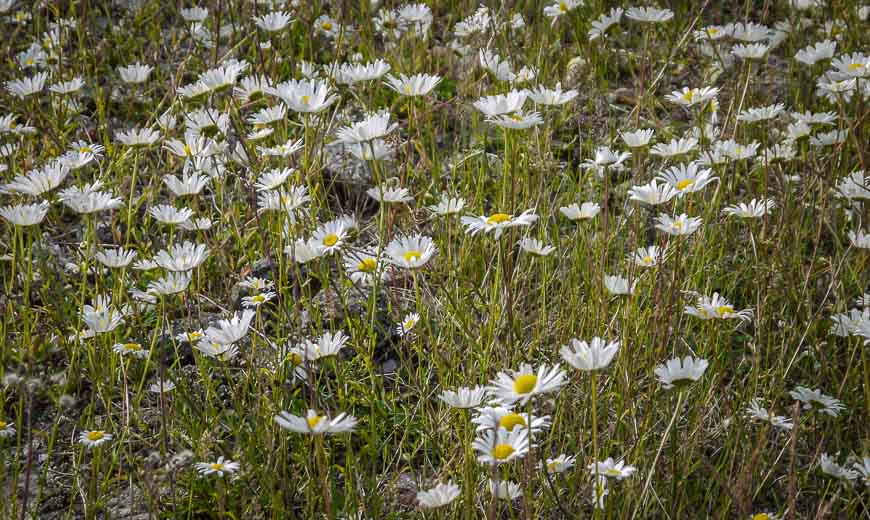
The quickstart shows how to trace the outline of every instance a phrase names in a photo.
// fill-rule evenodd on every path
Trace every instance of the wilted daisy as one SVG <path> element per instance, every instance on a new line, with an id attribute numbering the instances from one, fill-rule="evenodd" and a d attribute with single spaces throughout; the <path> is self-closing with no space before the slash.
<path id="1" fill-rule="evenodd" d="M 393 239 L 387 246 L 384 252 L 389 262 L 399 267 L 410 269 L 416 269 L 425 266 L 433 256 L 437 253 L 437 249 L 432 239 L 426 236 L 417 234 L 419 235 L 400 236 Z"/>
<path id="2" fill-rule="evenodd" d="M 499 372 L 496 379 L 492 380 L 487 388 L 488 392 L 496 399 L 507 405 L 518 403 L 523 405 L 535 396 L 555 392 L 565 384 L 565 373 L 558 365 L 550 366 L 543 364 L 536 371 L 531 365 L 523 363 L 519 369 Z"/>
<path id="3" fill-rule="evenodd" d="M 586 466 L 592 476 L 603 476 L 609 478 L 613 478 L 617 480 L 623 480 L 631 476 L 636 472 L 636 468 L 627 464 L 623 461 L 618 462 L 609 457 L 603 461 L 594 462 Z"/>
<path id="4" fill-rule="evenodd" d="M 240 469 L 240 463 L 227 459 L 222 456 L 214 462 L 200 462 L 195 464 L 195 467 L 201 476 L 208 476 L 213 474 L 218 477 L 222 477 L 225 475 L 230 475 L 236 472 Z"/>
<path id="5" fill-rule="evenodd" d="M 165 381 L 161 380 L 153 384 L 149 385 L 149 392 L 157 394 L 162 394 L 171 392 L 176 386 L 174 382 L 170 381 Z"/>
<path id="6" fill-rule="evenodd" d="M 675 386 L 683 386 L 699 380 L 703 375 L 709 365 L 706 359 L 695 358 L 691 356 L 687 356 L 683 359 L 677 358 L 671 359 L 665 363 L 657 366 L 654 371 L 655 375 L 664 388 L 669 389 Z"/>
<path id="7" fill-rule="evenodd" d="M 631 7 L 626 10 L 625 15 L 629 19 L 645 23 L 660 23 L 668 21 L 674 17 L 673 11 L 666 9 L 662 9 L 651 7 Z"/>
<path id="8" fill-rule="evenodd" d="M 834 417 L 839 416 L 840 412 L 845 410 L 846 408 L 841 401 L 823 393 L 818 389 L 813 390 L 802 386 L 797 386 L 795 389 L 789 392 L 792 398 L 803 403 L 804 410 L 812 410 Z"/>
<path id="9" fill-rule="evenodd" d="M 351 415 L 343 413 L 331 419 L 325 415 L 320 415 L 316 411 L 309 409 L 304 417 L 295 416 L 286 411 L 282 411 L 274 417 L 275 424 L 283 428 L 298 433 L 306 433 L 315 435 L 334 434 L 340 433 L 353 432 L 357 424 L 358 420 Z"/>
<path id="10" fill-rule="evenodd" d="M 624 9 L 618 7 L 616 8 L 611 8 L 610 13 L 604 13 L 595 20 L 591 22 L 591 29 L 586 33 L 591 42 L 602 37 L 603 37 L 610 28 L 619 23 L 624 13 Z"/>
<path id="11" fill-rule="evenodd" d="M 739 58 L 747 60 L 751 60 L 764 58 L 770 49 L 768 45 L 760 43 L 755 43 L 751 44 L 739 44 L 732 46 L 731 53 Z"/>
<path id="12" fill-rule="evenodd" d="M 489 488 L 490 494 L 500 500 L 505 500 L 510 501 L 518 499 L 523 496 L 522 493 L 522 488 L 516 482 L 500 480 L 495 480 L 489 479 Z"/>
<path id="13" fill-rule="evenodd" d="M 777 416 L 771 413 L 765 408 L 762 405 L 762 400 L 758 398 L 755 398 L 750 401 L 749 407 L 745 411 L 747 416 L 756 419 L 769 423 L 774 427 L 786 430 L 791 430 L 795 424 L 788 418 L 783 416 Z"/>
<path id="14" fill-rule="evenodd" d="M 466 230 L 469 234 L 474 235 L 481 231 L 487 233 L 494 230 L 494 236 L 497 240 L 506 228 L 521 226 L 528 226 L 535 222 L 538 218 L 533 209 L 530 209 L 515 217 L 511 215 L 503 213 L 494 213 L 488 216 L 463 216 L 461 219 L 462 224 L 466 226 Z"/>
<path id="15" fill-rule="evenodd" d="M 486 430 L 472 442 L 472 447 L 478 454 L 477 458 L 480 463 L 490 465 L 500 465 L 524 457 L 529 451 L 529 430 L 525 428 L 515 428 L 511 431 L 500 428 Z"/>
<path id="16" fill-rule="evenodd" d="M 89 448 L 95 448 L 111 440 L 113 436 L 101 430 L 82 431 L 79 436 L 79 442 Z"/>
<path id="17" fill-rule="evenodd" d="M 342 330 L 335 333 L 326 330 L 316 341 L 311 341 L 307 339 L 293 350 L 298 352 L 304 361 L 317 361 L 326 357 L 335 356 L 345 347 L 349 338 Z"/>
<path id="18" fill-rule="evenodd" d="M 481 405 L 486 400 L 486 388 L 479 386 L 473 388 L 461 387 L 454 390 L 444 390 L 438 398 L 452 408 L 462 409 L 475 408 Z"/>
<path id="19" fill-rule="evenodd" d="M 416 499 L 420 507 L 427 509 L 431 509 L 441 507 L 451 503 L 461 494 L 460 487 L 452 482 L 445 484 L 440 484 L 428 490 L 417 492 Z"/>
<path id="20" fill-rule="evenodd" d="M 561 346 L 560 353 L 561 357 L 570 365 L 576 369 L 586 371 L 591 371 L 605 368 L 611 363 L 617 352 L 620 345 L 619 341 L 608 342 L 602 338 L 594 337 L 589 343 L 576 339 L 572 339 L 570 345 Z"/>
<path id="21" fill-rule="evenodd" d="M 138 62 L 131 65 L 119 67 L 118 72 L 123 82 L 130 84 L 141 84 L 148 80 L 149 75 L 153 71 L 154 67 L 149 65 L 144 65 Z"/>

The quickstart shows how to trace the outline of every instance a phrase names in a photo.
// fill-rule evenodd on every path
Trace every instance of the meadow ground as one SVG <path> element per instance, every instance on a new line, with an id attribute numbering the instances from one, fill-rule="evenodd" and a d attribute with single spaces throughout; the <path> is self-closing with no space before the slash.
<path id="1" fill-rule="evenodd" d="M 870 288 L 870 181 L 868 13 L 864 0 L 672 1 L 642 6 L 599 0 L 436 1 L 204 0 L 199 4 L 146 0 L 0 1 L 0 217 L 3 290 L 0 301 L 0 518 L 450 519 L 699 518 L 743 519 L 866 518 L 870 515 Z"/>

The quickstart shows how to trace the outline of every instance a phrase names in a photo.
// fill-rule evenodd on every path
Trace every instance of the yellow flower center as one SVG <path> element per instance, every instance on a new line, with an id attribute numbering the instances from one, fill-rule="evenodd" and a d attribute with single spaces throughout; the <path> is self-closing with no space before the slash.
<path id="1" fill-rule="evenodd" d="M 324 237 L 322 242 L 324 246 L 331 247 L 335 245 L 339 241 L 339 237 L 335 234 L 334 233 L 330 233 Z"/>
<path id="2" fill-rule="evenodd" d="M 187 336 L 190 341 L 195 341 L 203 337 L 204 333 L 198 331 L 188 332 Z"/>
<path id="3" fill-rule="evenodd" d="M 559 10 L 564 13 L 568 11 L 568 7 L 566 2 L 560 2 L 559 5 Z"/>
<path id="4" fill-rule="evenodd" d="M 359 262 L 357 267 L 359 271 L 366 272 L 371 272 L 375 270 L 377 266 L 377 261 L 373 258 L 365 258 Z"/>
<path id="5" fill-rule="evenodd" d="M 212 470 L 217 471 L 221 471 L 225 468 L 224 464 L 220 463 L 212 463 L 210 466 Z"/>
<path id="6" fill-rule="evenodd" d="M 142 348 L 140 344 L 136 343 L 127 343 L 123 345 L 124 350 L 129 351 L 138 351 L 142 350 Z"/>
<path id="7" fill-rule="evenodd" d="M 252 297 L 251 300 L 256 303 L 262 303 L 266 301 L 266 297 L 261 294 L 259 294 Z"/>
<path id="8" fill-rule="evenodd" d="M 676 230 L 681 230 L 683 227 L 683 222 L 678 220 L 679 221 L 674 221 L 672 225 L 672 228 Z"/>
<path id="9" fill-rule="evenodd" d="M 499 426 L 509 431 L 513 431 L 516 426 L 526 426 L 526 422 L 524 418 L 519 414 L 513 412 L 505 415 L 499 420 Z"/>
<path id="10" fill-rule="evenodd" d="M 295 352 L 294 352 L 287 354 L 287 358 L 290 363 L 295 366 L 301 365 L 303 361 L 303 359 L 301 355 Z"/>
<path id="11" fill-rule="evenodd" d="M 410 250 L 405 252 L 403 256 L 405 262 L 410 263 L 420 259 L 422 256 L 422 252 L 418 250 Z"/>
<path id="12" fill-rule="evenodd" d="M 856 71 L 864 68 L 865 64 L 864 63 L 856 62 L 857 63 L 852 63 L 847 66 L 847 69 L 851 71 Z"/>
<path id="13" fill-rule="evenodd" d="M 321 28 L 326 31 L 328 31 L 332 30 L 333 26 L 331 22 L 327 21 L 325 21 L 321 24 Z"/>
<path id="14" fill-rule="evenodd" d="M 642 258 L 642 263 L 646 265 L 650 265 L 654 263 L 654 260 L 652 256 L 648 255 L 647 255 Z"/>
<path id="15" fill-rule="evenodd" d="M 770 520 L 770 515 L 766 513 L 757 513 L 752 516 L 752 520 Z"/>
<path id="16" fill-rule="evenodd" d="M 676 188 L 680 191 L 682 191 L 690 187 L 694 184 L 694 181 L 690 179 L 684 179 L 680 181 L 676 184 Z"/>
<path id="17" fill-rule="evenodd" d="M 104 438 L 104 432 L 100 431 L 91 431 L 86 434 L 87 439 L 91 441 L 98 441 Z"/>
<path id="18" fill-rule="evenodd" d="M 186 156 L 190 156 L 192 155 L 192 151 L 191 147 L 187 144 L 185 144 L 183 148 L 183 151 Z"/>
<path id="19" fill-rule="evenodd" d="M 406 94 L 411 94 L 411 89 L 410 85 L 406 84 L 404 88 Z"/>
<path id="20" fill-rule="evenodd" d="M 34 59 L 32 58 L 27 58 L 25 62 L 27 66 L 32 66 L 34 63 Z"/>
<path id="21" fill-rule="evenodd" d="M 717 34 L 718 34 L 719 30 L 716 28 L 712 28 L 712 27 L 707 30 L 708 35 L 713 36 Z"/>
<path id="22" fill-rule="evenodd" d="M 79 153 L 92 153 L 92 149 L 88 146 L 82 146 L 78 148 Z"/>
<path id="23" fill-rule="evenodd" d="M 721 317 L 725 316 L 727 314 L 733 314 L 734 310 L 733 306 L 728 305 L 724 305 L 716 308 L 716 310 L 717 314 Z"/>
<path id="24" fill-rule="evenodd" d="M 558 470 L 559 468 L 559 462 L 554 460 L 548 463 L 547 462 L 547 467 L 550 472 L 554 472 Z"/>
<path id="25" fill-rule="evenodd" d="M 502 460 L 506 459 L 512 455 L 515 451 L 514 447 L 509 444 L 499 444 L 494 447 L 492 454 L 496 460 Z"/>
<path id="26" fill-rule="evenodd" d="M 417 321 L 413 319 L 409 319 L 404 322 L 402 326 L 405 331 L 409 330 L 415 326 L 417 322 Z"/>
<path id="27" fill-rule="evenodd" d="M 4 421 L 0 420 L 0 430 L 5 429 L 7 426 L 9 424 Z"/>
<path id="28" fill-rule="evenodd" d="M 522 121 L 522 117 L 520 115 L 516 114 L 512 114 L 508 116 L 510 117 L 510 119 L 516 122 L 520 122 Z"/>
<path id="29" fill-rule="evenodd" d="M 682 97 L 685 101 L 690 103 L 693 102 L 694 96 L 694 90 L 690 90 L 682 94 Z"/>
<path id="30" fill-rule="evenodd" d="M 604 474 L 611 477 L 617 477 L 621 475 L 621 473 L 618 469 L 614 468 L 609 468 L 605 470 Z"/>
<path id="31" fill-rule="evenodd" d="M 308 426 L 312 429 L 316 428 L 323 418 L 323 416 L 317 415 L 307 418 L 307 422 Z"/>
<path id="32" fill-rule="evenodd" d="M 496 225 L 501 224 L 507 222 L 511 219 L 510 215 L 502 213 L 496 213 L 486 218 L 486 223 L 490 225 Z"/>
<path id="33" fill-rule="evenodd" d="M 310 101 L 310 96 L 306 95 L 302 95 L 300 99 L 303 105 L 309 105 Z"/>
<path id="34" fill-rule="evenodd" d="M 514 391 L 518 394 L 527 394 L 531 392 L 535 387 L 538 379 L 535 374 L 524 374 L 515 378 L 514 383 Z"/>

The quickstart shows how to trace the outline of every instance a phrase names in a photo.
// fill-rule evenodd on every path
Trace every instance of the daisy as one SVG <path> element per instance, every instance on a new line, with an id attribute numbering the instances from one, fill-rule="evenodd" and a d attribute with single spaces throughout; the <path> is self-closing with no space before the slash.
<path id="1" fill-rule="evenodd" d="M 169 272 L 164 277 L 156 279 L 150 282 L 147 287 L 147 291 L 150 293 L 166 296 L 179 293 L 185 291 L 188 287 L 192 278 L 190 272 Z"/>
<path id="2" fill-rule="evenodd" d="M 858 472 L 847 468 L 838 464 L 835 458 L 831 457 L 826 452 L 821 455 L 819 466 L 822 472 L 834 478 L 848 481 L 855 480 L 860 477 Z"/>
<path id="3" fill-rule="evenodd" d="M 174 175 L 166 175 L 162 180 L 169 190 L 177 197 L 197 195 L 210 183 L 211 178 L 197 172 L 191 173 L 184 173 L 180 179 Z"/>
<path id="4" fill-rule="evenodd" d="M 219 320 L 215 326 L 209 327 L 205 330 L 205 339 L 214 342 L 225 345 L 235 343 L 242 339 L 247 333 L 251 322 L 255 315 L 255 312 L 251 310 L 245 310 L 240 314 L 236 313 L 231 318 Z"/>
<path id="5" fill-rule="evenodd" d="M 770 120 L 776 118 L 785 111 L 785 105 L 781 103 L 776 103 L 778 104 L 761 107 L 757 107 L 749 108 L 738 114 L 737 119 L 744 122 L 752 123 Z"/>
<path id="6" fill-rule="evenodd" d="M 603 461 L 594 462 L 586 466 L 592 476 L 600 475 L 609 478 L 614 478 L 618 480 L 623 480 L 631 476 L 636 472 L 636 468 L 626 464 L 622 461 L 617 462 L 612 458 L 609 457 Z"/>
<path id="7" fill-rule="evenodd" d="M 650 152 L 653 155 L 660 156 L 666 158 L 679 156 L 687 154 L 694 150 L 698 143 L 698 139 L 692 137 L 686 138 L 674 139 L 667 143 L 660 143 L 651 147 Z"/>
<path id="8" fill-rule="evenodd" d="M 611 8 L 610 13 L 604 13 L 591 23 L 591 29 L 586 33 L 591 42 L 602 37 L 603 37 L 610 28 L 619 23 L 624 13 L 624 9 L 618 7 L 616 8 Z"/>
<path id="9" fill-rule="evenodd" d="M 269 93 L 280 98 L 289 109 L 295 112 L 308 114 L 321 112 L 338 100 L 338 96 L 333 94 L 328 84 L 319 80 L 290 80 L 280 84 L 273 88 L 269 89 Z"/>
<path id="10" fill-rule="evenodd" d="M 258 307 L 271 300 L 275 298 L 276 294 L 275 292 L 270 291 L 268 292 L 264 292 L 251 296 L 242 298 L 242 306 L 246 308 L 254 308 Z"/>
<path id="11" fill-rule="evenodd" d="M 714 292 L 712 297 L 708 297 L 703 295 L 698 296 L 695 306 L 685 306 L 684 313 L 706 320 L 715 319 L 739 319 L 743 321 L 750 321 L 753 316 L 752 310 L 748 309 L 740 311 L 735 310 L 734 306 L 727 300 L 720 296 L 718 292 Z"/>
<path id="12" fill-rule="evenodd" d="M 473 388 L 461 387 L 454 390 L 444 390 L 438 398 L 452 408 L 461 409 L 478 408 L 486 399 L 486 388 L 479 386 Z"/>
<path id="13" fill-rule="evenodd" d="M 398 76 L 387 76 L 385 83 L 387 86 L 401 95 L 410 97 L 423 96 L 427 95 L 441 82 L 441 77 L 437 75 L 422 74 L 418 74 L 411 76 L 401 74 Z"/>
<path id="14" fill-rule="evenodd" d="M 125 249 L 121 247 L 119 248 L 102 250 L 96 253 L 95 259 L 105 266 L 111 268 L 125 268 L 134 261 L 137 255 L 137 251 Z"/>
<path id="15" fill-rule="evenodd" d="M 478 461 L 483 464 L 498 465 L 522 458 L 529 452 L 529 434 L 527 428 L 515 428 L 511 432 L 501 428 L 496 430 L 487 430 L 474 440 L 472 446 L 474 450 L 478 452 Z"/>
<path id="16" fill-rule="evenodd" d="M 500 500 L 516 500 L 523 496 L 521 486 L 515 482 L 509 481 L 494 480 L 490 479 L 489 482 L 489 488 L 491 495 Z"/>
<path id="17" fill-rule="evenodd" d="M 664 250 L 663 250 L 657 246 L 651 246 L 647 247 L 639 247 L 631 258 L 631 260 L 637 265 L 643 267 L 652 267 L 658 265 L 664 258 Z"/>
<path id="18" fill-rule="evenodd" d="M 629 19 L 644 23 L 662 23 L 671 20 L 674 16 L 673 10 L 665 9 L 660 9 L 652 7 L 631 7 L 625 12 L 625 16 Z"/>
<path id="19" fill-rule="evenodd" d="M 399 267 L 410 269 L 416 269 L 422 267 L 427 264 L 432 257 L 437 253 L 437 249 L 432 239 L 426 236 L 417 234 L 417 235 L 400 236 L 395 238 L 389 243 L 384 251 L 389 262 Z"/>
<path id="20" fill-rule="evenodd" d="M 758 43 L 752 44 L 738 44 L 731 48 L 731 54 L 739 58 L 747 60 L 751 60 L 764 58 L 770 49 L 769 45 Z"/>
<path id="21" fill-rule="evenodd" d="M 675 91 L 665 96 L 665 99 L 675 104 L 686 107 L 690 107 L 703 104 L 716 98 L 719 92 L 719 88 L 715 87 L 683 87 L 681 90 Z"/>
<path id="22" fill-rule="evenodd" d="M 491 73 L 499 81 L 513 82 L 517 79 L 517 75 L 513 72 L 513 68 L 510 62 L 502 59 L 499 55 L 487 49 L 480 49 L 478 56 L 481 66 Z"/>
<path id="23" fill-rule="evenodd" d="M 10 438 L 15 436 L 16 430 L 13 424 L 2 420 L 0 420 L 0 439 L 5 438 Z"/>
<path id="24" fill-rule="evenodd" d="M 628 148 L 639 148 L 647 146 L 654 135 L 654 131 L 651 129 L 641 129 L 631 132 L 620 132 L 620 137 Z"/>
<path id="25" fill-rule="evenodd" d="M 44 72 L 40 72 L 31 77 L 25 77 L 21 79 L 10 80 L 5 83 L 6 89 L 13 95 L 22 99 L 42 91 L 48 78 L 48 73 Z"/>
<path id="26" fill-rule="evenodd" d="M 568 456 L 564 454 L 560 454 L 558 457 L 546 459 L 545 466 L 549 474 L 563 474 L 567 472 L 575 466 L 576 458 L 575 456 Z"/>
<path id="27" fill-rule="evenodd" d="M 677 191 L 679 196 L 699 191 L 703 189 L 709 184 L 714 181 L 718 181 L 718 177 L 713 176 L 711 169 L 700 169 L 698 162 L 691 162 L 689 163 L 682 163 L 669 168 L 657 178 L 662 181 L 670 185 Z"/>
<path id="28" fill-rule="evenodd" d="M 31 170 L 25 175 L 18 175 L 10 182 L 0 186 L 0 192 L 15 193 L 19 193 L 37 197 L 58 187 L 66 178 L 69 174 L 69 168 L 57 162 L 53 162 L 40 169 Z"/>
<path id="29" fill-rule="evenodd" d="M 152 145 L 160 139 L 160 133 L 155 130 L 147 128 L 133 128 L 128 130 L 116 133 L 115 139 L 127 146 L 134 147 L 144 147 Z"/>
<path id="30" fill-rule="evenodd" d="M 420 315 L 417 313 L 410 313 L 404 317 L 399 325 L 395 329 L 397 335 L 404 337 L 409 335 L 412 329 L 416 326 L 420 319 Z"/>
<path id="31" fill-rule="evenodd" d="M 304 361 L 317 361 L 326 357 L 336 356 L 345 347 L 349 337 L 342 330 L 335 333 L 326 330 L 315 342 L 307 340 L 297 346 L 295 350 L 300 354 Z"/>
<path id="32" fill-rule="evenodd" d="M 92 448 L 97 447 L 111 440 L 113 436 L 101 430 L 93 430 L 89 431 L 84 431 L 80 433 L 79 440 L 78 442 L 84 445 L 88 448 Z"/>
<path id="33" fill-rule="evenodd" d="M 375 80 L 382 77 L 391 70 L 391 66 L 382 59 L 378 59 L 373 62 L 365 63 L 350 63 L 341 65 L 337 70 L 336 75 L 336 81 L 342 84 L 353 85 L 357 83 Z"/>
<path id="34" fill-rule="evenodd" d="M 748 203 L 742 202 L 738 204 L 726 207 L 722 210 L 722 214 L 740 218 L 760 218 L 768 214 L 772 209 L 776 207 L 776 202 L 770 199 L 753 199 Z"/>
<path id="35" fill-rule="evenodd" d="M 419 506 L 425 509 L 431 509 L 445 506 L 454 501 L 461 493 L 460 487 L 452 482 L 445 484 L 440 484 L 426 491 L 419 491 L 416 496 Z"/>
<path id="36" fill-rule="evenodd" d="M 498 240 L 505 229 L 512 227 L 523 226 L 529 226 L 537 220 L 538 216 L 534 213 L 534 209 L 530 209 L 515 217 L 511 215 L 503 213 L 495 213 L 488 216 L 463 216 L 460 221 L 466 228 L 466 232 L 475 236 L 478 232 L 488 233 L 494 230 L 494 237 Z"/>
<path id="37" fill-rule="evenodd" d="M 110 332 L 125 322 L 122 313 L 114 309 L 110 304 L 110 298 L 100 295 L 94 299 L 93 305 L 84 305 L 81 313 L 81 317 L 90 330 L 96 334 L 100 334 Z"/>
<path id="38" fill-rule="evenodd" d="M 675 218 L 670 217 L 667 213 L 661 213 L 656 218 L 656 229 L 673 236 L 685 236 L 693 233 L 702 225 L 702 219 L 699 217 L 689 217 L 684 213 Z"/>
<path id="39" fill-rule="evenodd" d="M 492 380 L 487 388 L 488 392 L 496 399 L 507 405 L 518 403 L 523 406 L 534 396 L 555 392 L 566 383 L 565 378 L 565 372 L 560 369 L 558 365 L 553 366 L 541 365 L 536 371 L 531 365 L 523 363 L 518 370 L 514 370 L 499 372 L 495 380 Z"/>
<path id="40" fill-rule="evenodd" d="M 669 389 L 675 386 L 683 386 L 699 380 L 709 365 L 706 359 L 697 359 L 690 356 L 687 356 L 681 360 L 680 358 L 675 358 L 657 366 L 654 371 L 659 381 L 665 389 Z"/>
<path id="41" fill-rule="evenodd" d="M 580 205 L 573 203 L 568 206 L 560 207 L 559 210 L 561 214 L 570 220 L 575 221 L 590 220 L 600 213 L 601 207 L 598 203 L 590 202 L 585 202 Z"/>
<path id="42" fill-rule="evenodd" d="M 283 411 L 274 417 L 274 422 L 281 427 L 297 433 L 307 433 L 315 435 L 332 434 L 349 432 L 353 432 L 358 422 L 356 418 L 351 415 L 343 413 L 331 419 L 324 415 L 320 415 L 313 410 L 309 409 L 305 417 L 301 417 L 290 414 L 289 412 Z"/>
<path id="43" fill-rule="evenodd" d="M 477 431 L 482 432 L 488 430 L 504 429 L 510 432 L 517 428 L 529 428 L 530 423 L 532 433 L 537 433 L 550 426 L 550 416 L 545 416 L 541 417 L 522 411 L 518 412 L 509 407 L 498 406 L 492 407 L 487 406 L 479 409 L 475 417 L 472 418 L 472 423 L 477 425 Z"/>
<path id="44" fill-rule="evenodd" d="M 819 61 L 832 58 L 836 50 L 837 42 L 830 40 L 825 40 L 808 46 L 800 50 L 795 54 L 794 59 L 803 64 L 811 66 L 816 64 Z"/>
<path id="45" fill-rule="evenodd" d="M 189 241 L 185 241 L 180 244 L 175 244 L 167 250 L 161 250 L 154 256 L 153 261 L 160 267 L 169 271 L 178 272 L 190 271 L 200 266 L 209 257 L 209 251 L 206 245 L 202 244 L 196 244 Z"/>
<path id="46" fill-rule="evenodd" d="M 347 145 L 346 150 L 354 157 L 362 161 L 379 161 L 390 157 L 394 152 L 392 145 L 381 139 L 376 139 L 365 143 L 358 143 Z"/>
<path id="47" fill-rule="evenodd" d="M 122 356 L 126 356 L 130 355 L 139 359 L 143 359 L 147 357 L 149 353 L 148 350 L 144 349 L 140 343 L 134 342 L 129 342 L 127 343 L 118 343 L 113 346 L 113 352 Z"/>
<path id="48" fill-rule="evenodd" d="M 49 207 L 48 201 L 43 201 L 35 204 L 22 204 L 11 206 L 6 206 L 0 207 L 0 217 L 12 224 L 16 226 L 27 227 L 41 223 L 47 214 Z"/>
<path id="49" fill-rule="evenodd" d="M 666 203 L 681 193 L 678 190 L 668 183 L 659 184 L 656 178 L 648 184 L 640 186 L 635 186 L 629 189 L 630 200 L 633 200 L 655 206 Z"/>
<path id="50" fill-rule="evenodd" d="M 511 90 L 509 93 L 483 97 L 473 103 L 473 106 L 489 118 L 514 112 L 521 110 L 528 96 L 526 91 Z"/>
<path id="51" fill-rule="evenodd" d="M 240 463 L 227 459 L 222 456 L 212 463 L 206 462 L 200 462 L 195 464 L 195 467 L 201 476 L 208 476 L 213 474 L 219 477 L 223 477 L 225 474 L 230 475 L 236 472 L 240 469 Z"/>
<path id="52" fill-rule="evenodd" d="M 527 237 L 520 240 L 518 243 L 521 249 L 526 252 L 535 256 L 539 256 L 541 257 L 550 255 L 550 254 L 557 249 L 553 246 L 545 246 L 543 242 L 537 239 Z"/>
<path id="53" fill-rule="evenodd" d="M 606 368 L 610 364 L 617 353 L 620 346 L 620 341 L 608 342 L 602 338 L 594 337 L 590 343 L 576 339 L 571 339 L 571 346 L 566 345 L 561 347 L 560 352 L 561 357 L 570 365 L 576 369 L 586 371 L 591 371 Z"/>
<path id="54" fill-rule="evenodd" d="M 353 283 L 368 286 L 372 285 L 377 278 L 383 281 L 389 280 L 389 272 L 380 260 L 374 249 L 363 249 L 359 250 L 345 251 L 344 266 L 348 276 Z"/>
<path id="55" fill-rule="evenodd" d="M 248 76 L 241 79 L 238 85 L 234 87 L 233 94 L 242 104 L 250 103 L 260 100 L 267 94 L 271 93 L 274 88 L 270 79 L 264 76 Z"/>
<path id="56" fill-rule="evenodd" d="M 636 287 L 637 281 L 633 281 L 630 286 L 626 278 L 616 275 L 604 275 L 604 284 L 606 289 L 613 295 L 629 295 L 633 294 Z"/>
<path id="57" fill-rule="evenodd" d="M 291 23 L 295 20 L 287 13 L 282 11 L 274 11 L 254 18 L 255 25 L 266 32 L 279 32 L 286 28 Z"/>
<path id="58" fill-rule="evenodd" d="M 789 392 L 790 396 L 794 399 L 803 403 L 804 410 L 814 410 L 833 417 L 839 416 L 840 412 L 845 410 L 846 408 L 841 401 L 823 393 L 818 389 L 813 390 L 802 386 L 797 386 L 795 389 Z"/>
<path id="59" fill-rule="evenodd" d="M 539 105 L 552 106 L 556 106 L 563 105 L 571 101 L 579 95 L 578 91 L 572 90 L 562 91 L 561 83 L 557 83 L 554 89 L 549 89 L 543 86 L 537 87 L 528 91 L 528 97 L 535 103 Z"/>
<path id="60" fill-rule="evenodd" d="M 337 140 L 336 142 L 348 144 L 356 144 L 365 142 L 369 142 L 376 139 L 382 138 L 392 132 L 398 125 L 397 123 L 389 124 L 390 112 L 384 111 L 370 115 L 361 121 L 339 129 L 336 134 Z"/>
<path id="61" fill-rule="evenodd" d="M 176 208 L 173 206 L 166 204 L 162 204 L 150 207 L 148 213 L 158 221 L 164 224 L 173 225 L 177 225 L 190 219 L 193 215 L 193 211 L 189 208 Z"/>
<path id="62" fill-rule="evenodd" d="M 518 130 L 527 129 L 543 123 L 543 119 L 538 112 L 525 113 L 521 111 L 517 111 L 509 114 L 498 115 L 487 118 L 487 121 L 503 128 Z"/>
<path id="63" fill-rule="evenodd" d="M 543 13 L 547 17 L 553 19 L 554 24 L 560 16 L 566 15 L 569 12 L 582 4 L 582 0 L 559 0 L 551 5 L 544 7 Z"/>
<path id="64" fill-rule="evenodd" d="M 408 189 L 400 187 L 393 187 L 377 186 L 370 189 L 366 192 L 368 196 L 377 201 L 383 203 L 405 203 L 413 201 L 413 197 L 408 190 Z"/>
<path id="65" fill-rule="evenodd" d="M 467 202 L 462 198 L 452 198 L 446 193 L 442 193 L 438 203 L 427 207 L 434 215 L 442 217 L 460 213 L 464 208 Z"/>

